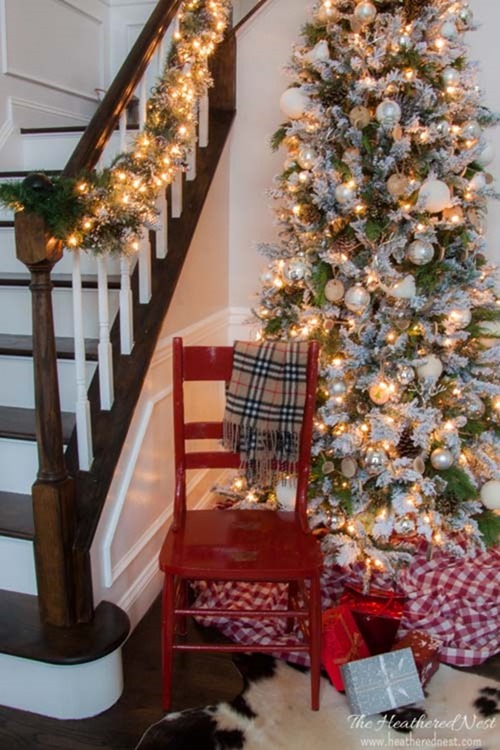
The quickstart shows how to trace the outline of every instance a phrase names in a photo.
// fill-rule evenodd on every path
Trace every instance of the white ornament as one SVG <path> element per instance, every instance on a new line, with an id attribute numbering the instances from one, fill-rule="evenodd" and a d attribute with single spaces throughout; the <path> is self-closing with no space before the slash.
<path id="1" fill-rule="evenodd" d="M 381 473 L 385 468 L 388 462 L 388 458 L 387 455 L 383 449 L 369 447 L 367 450 L 363 460 L 363 465 L 368 474 L 373 475 Z"/>
<path id="2" fill-rule="evenodd" d="M 446 120 L 441 120 L 443 121 L 439 121 L 436 125 L 436 130 L 441 137 L 446 137 L 449 135 L 450 131 L 450 125 L 448 121 Z"/>
<path id="3" fill-rule="evenodd" d="M 370 295 L 364 287 L 360 285 L 355 285 L 346 291 L 344 301 L 346 306 L 350 311 L 360 313 L 364 311 L 368 306 L 370 302 Z"/>
<path id="4" fill-rule="evenodd" d="M 344 477 L 349 478 L 353 478 L 356 474 L 358 469 L 358 465 L 355 459 L 348 457 L 341 460 L 341 472 Z"/>
<path id="5" fill-rule="evenodd" d="M 343 298 L 345 290 L 344 284 L 340 280 L 336 279 L 332 279 L 327 282 L 324 290 L 326 299 L 330 302 L 338 302 Z"/>
<path id="6" fill-rule="evenodd" d="M 400 299 L 410 299 L 416 296 L 416 285 L 414 277 L 411 275 L 407 275 L 406 277 L 386 290 L 389 296 Z"/>
<path id="7" fill-rule="evenodd" d="M 450 469 L 454 462 L 453 455 L 448 449 L 444 448 L 439 448 L 434 450 L 431 454 L 431 464 L 435 469 L 440 471 Z"/>
<path id="8" fill-rule="evenodd" d="M 482 131 L 481 127 L 478 122 L 474 120 L 471 120 L 464 123 L 461 128 L 460 133 L 461 137 L 466 140 L 477 140 L 481 137 Z"/>
<path id="9" fill-rule="evenodd" d="M 479 191 L 485 188 L 487 184 L 486 178 L 483 172 L 477 172 L 471 179 L 469 183 L 469 187 L 473 192 Z"/>
<path id="10" fill-rule="evenodd" d="M 356 6 L 354 12 L 354 16 L 360 23 L 364 25 L 372 22 L 375 18 L 377 14 L 377 10 L 375 6 L 368 0 L 364 0 Z"/>
<path id="11" fill-rule="evenodd" d="M 380 103 L 376 110 L 376 117 L 379 123 L 388 128 L 393 128 L 400 121 L 402 113 L 399 104 L 395 101 L 390 99 L 386 99 Z"/>
<path id="12" fill-rule="evenodd" d="M 487 348 L 491 348 L 496 346 L 500 346 L 500 321 L 480 321 L 479 325 L 482 333 L 491 334 L 493 335 L 491 337 L 483 336 L 479 339 L 480 343 Z M 496 336 L 497 338 L 493 337 Z"/>
<path id="13" fill-rule="evenodd" d="M 454 328 L 458 329 L 462 329 L 468 326 L 472 319 L 472 315 L 470 309 L 466 308 L 458 308 L 451 310 L 448 317 L 450 322 Z"/>
<path id="14" fill-rule="evenodd" d="M 307 61 L 311 63 L 322 62 L 326 61 L 330 59 L 330 55 L 328 43 L 326 40 L 320 40 L 314 47 L 314 48 L 307 53 L 306 56 Z"/>
<path id="15" fill-rule="evenodd" d="M 274 274 L 272 270 L 270 269 L 266 269 L 261 273 L 260 278 L 261 282 L 265 285 L 269 285 L 273 283 L 274 279 Z"/>
<path id="16" fill-rule="evenodd" d="M 460 82 L 460 74 L 458 70 L 452 67 L 448 67 L 443 70 L 442 75 L 442 80 L 444 84 L 448 87 L 456 87 Z"/>
<path id="17" fill-rule="evenodd" d="M 286 510 L 292 510 L 295 508 L 297 485 L 295 480 L 278 483 L 276 486 L 276 497 L 279 508 Z"/>
<path id="18" fill-rule="evenodd" d="M 490 142 L 486 142 L 479 154 L 474 161 L 482 167 L 488 166 L 493 160 L 495 156 L 495 152 L 493 147 Z"/>
<path id="19" fill-rule="evenodd" d="M 442 211 L 451 205 L 451 193 L 447 184 L 440 180 L 431 179 L 424 182 L 421 187 L 419 193 L 419 200 L 425 210 L 431 213 L 437 213 Z"/>
<path id="20" fill-rule="evenodd" d="M 458 31 L 456 26 L 453 21 L 448 20 L 443 23 L 440 28 L 440 33 L 443 38 L 450 40 L 456 39 L 458 35 Z"/>
<path id="21" fill-rule="evenodd" d="M 317 157 L 317 154 L 313 147 L 307 146 L 302 146 L 299 150 L 296 160 L 303 170 L 308 170 L 313 166 L 315 161 Z"/>
<path id="22" fill-rule="evenodd" d="M 438 379 L 441 375 L 443 371 L 443 365 L 440 359 L 436 355 L 432 354 L 426 357 L 422 364 L 417 367 L 417 375 L 420 380 L 424 380 L 428 378 L 433 378 Z"/>
<path id="23" fill-rule="evenodd" d="M 289 281 L 294 282 L 302 280 L 306 276 L 308 269 L 306 264 L 300 258 L 296 258 L 289 261 L 285 268 L 284 273 L 285 278 Z"/>
<path id="24" fill-rule="evenodd" d="M 480 491 L 480 497 L 483 504 L 487 509 L 495 511 L 500 510 L 500 480 L 490 480 L 483 485 Z"/>
<path id="25" fill-rule="evenodd" d="M 355 191 L 353 187 L 346 183 L 342 183 L 336 187 L 335 192 L 335 199 L 339 204 L 343 205 L 353 200 L 355 196 Z"/>
<path id="26" fill-rule="evenodd" d="M 330 394 L 335 397 L 343 396 L 346 394 L 348 389 L 346 383 L 342 380 L 331 380 L 328 385 L 328 389 Z"/>
<path id="27" fill-rule="evenodd" d="M 298 119 L 303 116 L 309 105 L 310 101 L 306 94 L 299 88 L 294 87 L 295 88 L 290 88 L 283 93 L 280 99 L 280 108 L 285 115 L 291 119 Z"/>
<path id="28" fill-rule="evenodd" d="M 418 266 L 423 266 L 431 262 L 434 256 L 434 246 L 429 242 L 421 240 L 415 240 L 406 248 L 406 256 L 411 263 Z"/>

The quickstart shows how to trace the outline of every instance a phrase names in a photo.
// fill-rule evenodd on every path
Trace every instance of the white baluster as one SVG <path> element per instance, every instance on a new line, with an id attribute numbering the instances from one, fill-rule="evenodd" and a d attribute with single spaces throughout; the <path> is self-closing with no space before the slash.
<path id="1" fill-rule="evenodd" d="M 183 172 L 179 169 L 171 186 L 171 214 L 172 218 L 180 218 L 182 214 L 183 200 Z"/>
<path id="2" fill-rule="evenodd" d="M 187 156 L 187 162 L 186 177 L 187 181 L 194 181 L 196 178 L 196 155 L 197 143 L 195 138 L 192 144 Z"/>
<path id="3" fill-rule="evenodd" d="M 157 53 L 157 62 L 158 76 L 162 75 L 166 63 L 165 56 L 166 58 L 165 51 L 165 37 L 163 37 L 159 45 Z"/>
<path id="4" fill-rule="evenodd" d="M 87 397 L 85 347 L 83 324 L 83 302 L 81 272 L 80 250 L 73 250 L 73 268 L 72 272 L 73 298 L 74 343 L 75 349 L 76 393 L 76 421 L 79 469 L 85 471 L 89 470 L 93 460 L 93 454 L 90 413 L 90 405 Z"/>
<path id="5" fill-rule="evenodd" d="M 100 405 L 102 410 L 110 410 L 114 400 L 114 392 L 112 350 L 110 339 L 109 301 L 108 296 L 108 277 L 105 256 L 99 256 L 97 260 L 98 282 L 99 337 L 98 350 L 99 379 L 100 395 Z"/>
<path id="6" fill-rule="evenodd" d="M 126 151 L 127 143 L 127 112 L 125 108 L 122 113 L 120 117 L 119 125 L 120 143 L 119 149 L 120 153 Z"/>
<path id="7" fill-rule="evenodd" d="M 158 216 L 157 220 L 160 227 L 156 231 L 156 256 L 158 259 L 162 259 L 166 257 L 168 249 L 168 206 L 165 188 L 162 188 L 157 199 L 157 206 Z"/>
<path id="8" fill-rule="evenodd" d="M 139 298 L 140 304 L 146 304 L 150 301 L 152 294 L 152 279 L 151 256 L 151 251 L 149 239 L 149 230 L 143 227 L 139 250 Z"/>
<path id="9" fill-rule="evenodd" d="M 204 148 L 208 147 L 209 137 L 209 100 L 208 93 L 206 93 L 200 98 L 199 107 L 199 147 Z"/>
<path id="10" fill-rule="evenodd" d="M 148 90 L 147 83 L 147 74 L 145 74 L 139 86 L 139 129 L 143 130 L 145 126 L 147 113 Z"/>
<path id="11" fill-rule="evenodd" d="M 121 275 L 120 302 L 120 329 L 121 353 L 128 356 L 132 351 L 134 342 L 133 337 L 133 307 L 132 294 L 130 282 L 130 257 L 122 255 L 120 263 Z"/>

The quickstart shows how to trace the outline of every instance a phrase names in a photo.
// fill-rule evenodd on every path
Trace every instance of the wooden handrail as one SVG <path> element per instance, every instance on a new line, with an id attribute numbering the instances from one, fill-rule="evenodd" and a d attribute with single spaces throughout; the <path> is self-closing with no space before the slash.
<path id="1" fill-rule="evenodd" d="M 143 77 L 150 61 L 174 18 L 182 0 L 160 0 L 148 20 L 94 115 L 69 160 L 63 172 L 64 177 L 74 177 L 82 172 L 92 170 L 97 163 L 111 135 L 119 123 L 120 116 L 132 97 L 136 88 Z"/>

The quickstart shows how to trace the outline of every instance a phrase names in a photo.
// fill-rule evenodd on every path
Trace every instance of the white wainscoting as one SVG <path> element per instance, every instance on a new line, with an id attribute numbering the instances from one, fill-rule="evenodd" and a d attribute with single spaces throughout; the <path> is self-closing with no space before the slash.
<path id="1" fill-rule="evenodd" d="M 171 350 L 172 335 L 160 340 L 145 382 L 108 496 L 91 551 L 94 589 L 96 604 L 102 599 L 114 602 L 128 613 L 133 628 L 145 613 L 160 591 L 162 580 L 158 567 L 158 553 L 171 517 L 174 482 L 171 382 L 172 359 Z M 185 342 L 194 345 L 231 343 L 234 338 L 246 338 L 249 334 L 245 322 L 249 317 L 249 310 L 241 308 L 233 310 L 225 309 L 175 334 L 182 336 Z M 217 479 L 201 470 L 190 479 L 190 496 L 193 507 L 203 507 L 209 501 L 210 491 Z M 221 396 L 213 393 L 211 409 L 223 408 Z"/>

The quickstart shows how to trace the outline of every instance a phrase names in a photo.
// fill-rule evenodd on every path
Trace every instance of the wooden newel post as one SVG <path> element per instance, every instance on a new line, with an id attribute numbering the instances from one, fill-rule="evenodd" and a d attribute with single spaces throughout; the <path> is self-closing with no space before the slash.
<path id="1" fill-rule="evenodd" d="M 73 479 L 69 476 L 65 465 L 64 456 L 51 290 L 52 290 L 51 271 L 54 265 L 62 256 L 62 245 L 47 232 L 43 219 L 38 215 L 21 212 L 16 214 L 15 221 L 17 258 L 27 266 L 31 274 L 34 379 L 37 441 L 39 462 L 39 470 L 32 491 L 35 534 L 34 548 L 40 610 L 43 621 L 56 626 L 68 626 L 76 623 L 73 565 L 73 545 L 76 527 L 75 488 Z"/>

